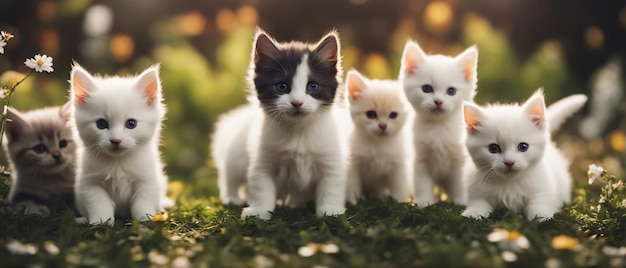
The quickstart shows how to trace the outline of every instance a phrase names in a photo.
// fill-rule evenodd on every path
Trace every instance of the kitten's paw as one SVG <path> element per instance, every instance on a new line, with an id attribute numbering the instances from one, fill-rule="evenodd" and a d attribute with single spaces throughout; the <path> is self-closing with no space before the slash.
<path id="1" fill-rule="evenodd" d="M 174 207 L 175 203 L 176 202 L 172 199 L 166 196 L 163 196 L 160 201 L 160 205 L 161 209 L 168 209 Z"/>
<path id="2" fill-rule="evenodd" d="M 46 218 L 50 215 L 50 211 L 48 207 L 44 205 L 29 201 L 25 202 L 21 202 L 15 205 L 16 211 L 21 212 L 26 215 L 37 215 Z"/>
<path id="3" fill-rule="evenodd" d="M 427 207 L 434 204 L 435 202 L 436 201 L 432 198 L 414 198 L 413 202 L 419 207 Z"/>
<path id="4" fill-rule="evenodd" d="M 271 218 L 271 214 L 269 210 L 267 209 L 248 207 L 247 207 L 242 210 L 241 218 L 244 219 L 247 217 L 252 216 L 257 216 L 261 219 L 264 220 L 268 220 Z"/>
<path id="5" fill-rule="evenodd" d="M 531 211 L 529 210 L 527 213 L 527 218 L 529 221 L 534 219 L 536 218 L 541 222 L 551 219 L 558 210 L 556 210 L 548 208 L 543 208 L 545 209 L 538 209 Z"/>
<path id="6" fill-rule="evenodd" d="M 245 202 L 238 197 L 223 197 L 225 198 L 221 198 L 222 204 L 228 204 L 233 205 L 240 206 L 244 205 Z"/>
<path id="7" fill-rule="evenodd" d="M 85 217 L 77 217 L 79 218 L 75 218 L 76 225 L 77 224 L 88 224 L 88 219 Z"/>
<path id="8" fill-rule="evenodd" d="M 105 219 L 104 219 L 100 217 L 90 217 L 88 221 L 90 225 L 100 225 L 113 226 L 115 221 L 113 217 L 112 217 Z"/>
<path id="9" fill-rule="evenodd" d="M 468 207 L 467 209 L 463 211 L 462 216 L 470 218 L 478 219 L 481 218 L 486 218 L 489 216 L 490 212 L 489 210 L 486 210 L 473 207 Z"/>
<path id="10" fill-rule="evenodd" d="M 324 205 L 325 206 L 321 206 L 316 209 L 316 214 L 318 217 L 327 216 L 333 216 L 340 215 L 345 213 L 345 208 L 344 206 L 340 206 Z"/>

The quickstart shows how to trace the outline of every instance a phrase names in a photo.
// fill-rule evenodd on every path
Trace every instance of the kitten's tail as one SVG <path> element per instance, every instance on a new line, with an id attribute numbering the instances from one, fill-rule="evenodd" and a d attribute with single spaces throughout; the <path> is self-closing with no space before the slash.
<path id="1" fill-rule="evenodd" d="M 587 100 L 587 96 L 582 94 L 575 94 L 562 99 L 552 104 L 548 107 L 546 112 L 549 125 L 549 130 L 551 134 L 557 131 L 565 121 L 567 119 L 583 107 Z"/>

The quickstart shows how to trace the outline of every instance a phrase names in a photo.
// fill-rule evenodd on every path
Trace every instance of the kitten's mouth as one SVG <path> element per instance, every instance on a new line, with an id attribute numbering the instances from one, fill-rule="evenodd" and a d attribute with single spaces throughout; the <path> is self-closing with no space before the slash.
<path id="1" fill-rule="evenodd" d="M 432 109 L 431 108 L 431 112 L 436 114 L 440 114 L 445 112 L 445 109 L 441 107 L 436 107 Z"/>
<path id="2" fill-rule="evenodd" d="M 116 147 L 112 147 L 105 151 L 111 155 L 117 156 L 125 154 L 128 150 L 126 148 Z"/>

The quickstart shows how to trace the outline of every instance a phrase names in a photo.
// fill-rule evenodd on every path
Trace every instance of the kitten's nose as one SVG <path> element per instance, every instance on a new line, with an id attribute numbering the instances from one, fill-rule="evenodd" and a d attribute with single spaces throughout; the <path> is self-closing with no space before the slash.
<path id="1" fill-rule="evenodd" d="M 387 128 L 387 124 L 383 123 L 379 123 L 378 125 L 381 130 L 385 130 Z"/>
<path id="2" fill-rule="evenodd" d="M 62 156 L 60 152 L 54 152 L 53 151 L 52 156 L 55 160 L 59 160 Z"/>
<path id="3" fill-rule="evenodd" d="M 120 140 L 122 139 L 110 139 L 110 143 L 115 146 L 116 146 L 120 145 L 122 141 Z"/>
<path id="4" fill-rule="evenodd" d="M 434 102 L 437 106 L 441 106 L 443 102 L 442 100 L 436 99 L 435 98 Z"/>
<path id="5" fill-rule="evenodd" d="M 502 162 L 509 168 L 511 168 L 515 163 L 516 162 L 510 160 L 506 160 Z"/>
<path id="6" fill-rule="evenodd" d="M 295 101 L 291 101 L 292 106 L 294 106 L 296 108 L 300 108 L 302 106 L 303 102 L 301 101 L 297 101 L 293 100 Z"/>

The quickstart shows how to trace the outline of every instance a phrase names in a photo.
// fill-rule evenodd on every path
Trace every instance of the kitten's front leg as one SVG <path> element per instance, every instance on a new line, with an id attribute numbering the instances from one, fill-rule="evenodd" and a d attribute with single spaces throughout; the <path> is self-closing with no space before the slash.
<path id="1" fill-rule="evenodd" d="M 357 167 L 351 166 L 348 171 L 346 187 L 346 198 L 348 202 L 355 205 L 362 194 L 362 187 L 361 180 Z"/>
<path id="2" fill-rule="evenodd" d="M 488 217 L 491 212 L 493 211 L 493 207 L 486 199 L 482 198 L 478 198 L 474 199 L 469 200 L 467 208 L 463 211 L 462 216 L 466 217 L 477 218 L 483 217 L 484 218 Z"/>
<path id="3" fill-rule="evenodd" d="M 159 209 L 159 198 L 161 198 L 158 187 L 152 182 L 141 182 L 136 184 L 136 188 L 134 190 L 133 199 L 131 205 L 131 216 L 136 219 L 140 221 L 149 221 L 151 216 L 152 217 L 157 214 Z"/>
<path id="4" fill-rule="evenodd" d="M 97 184 L 81 184 L 78 188 L 76 195 L 76 202 L 81 211 L 82 216 L 86 216 L 89 223 L 92 224 L 104 224 L 112 226 L 115 221 L 115 217 L 114 213 L 115 205 L 108 193 L 103 187 Z M 84 215 L 85 211 L 87 215 Z"/>
<path id="5" fill-rule="evenodd" d="M 434 180 L 430 174 L 426 164 L 416 159 L 414 170 L 414 195 L 413 200 L 418 206 L 423 207 L 428 206 L 435 203 L 434 190 Z"/>
<path id="6" fill-rule="evenodd" d="M 22 213 L 26 215 L 38 215 L 44 218 L 47 218 L 50 214 L 50 210 L 47 205 L 37 203 L 37 202 L 30 200 L 23 200 L 25 201 L 20 201 L 15 203 L 13 206 L 15 210 L 16 213 Z"/>
<path id="7" fill-rule="evenodd" d="M 530 196 L 526 209 L 527 219 L 532 221 L 535 217 L 539 219 L 539 221 L 544 221 L 552 218 L 554 214 L 560 211 L 560 204 L 552 197 L 546 194 Z"/>
<path id="8" fill-rule="evenodd" d="M 346 192 L 346 171 L 345 167 L 341 166 L 343 163 L 339 158 L 335 161 L 330 161 L 321 169 L 326 171 L 318 183 L 316 191 L 316 212 L 317 216 L 327 216 L 343 214 L 345 212 Z"/>
<path id="9" fill-rule="evenodd" d="M 465 190 L 463 176 L 463 172 L 462 168 L 456 168 L 453 170 L 451 170 L 450 175 L 447 182 L 445 190 L 452 200 L 454 204 L 459 205 L 467 205 L 467 191 Z"/>
<path id="10" fill-rule="evenodd" d="M 258 216 L 260 219 L 267 220 L 271 219 L 271 212 L 274 211 L 276 204 L 276 186 L 274 180 L 266 172 L 256 169 L 252 169 L 248 178 L 248 185 L 249 207 L 243 208 L 241 218 L 243 219 L 249 216 Z"/>
<path id="11" fill-rule="evenodd" d="M 391 197 L 395 200 L 399 202 L 409 202 L 410 190 L 408 186 L 409 184 L 410 177 L 409 167 L 405 165 L 401 165 L 391 172 L 390 176 L 391 180 L 390 191 Z"/>

